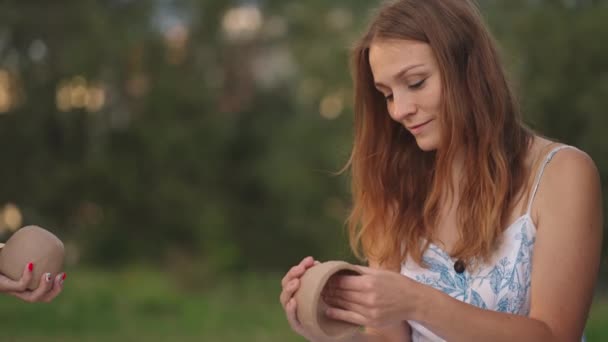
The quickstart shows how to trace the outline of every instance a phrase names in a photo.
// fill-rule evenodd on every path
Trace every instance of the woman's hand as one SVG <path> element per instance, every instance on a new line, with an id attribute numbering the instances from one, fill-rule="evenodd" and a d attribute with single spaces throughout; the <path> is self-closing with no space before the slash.
<path id="1" fill-rule="evenodd" d="M 300 285 L 300 279 L 306 270 L 319 263 L 319 261 L 315 261 L 312 257 L 305 257 L 300 263 L 289 270 L 282 280 L 282 291 L 280 295 L 280 301 L 286 314 L 290 327 L 298 334 L 311 341 L 313 338 L 310 333 L 306 331 L 297 318 L 297 310 L 296 312 L 297 304 L 294 295 Z"/>
<path id="2" fill-rule="evenodd" d="M 327 312 L 328 317 L 367 327 L 379 328 L 398 323 L 409 319 L 414 311 L 418 299 L 417 292 L 422 285 L 396 272 L 359 266 L 362 275 L 338 275 L 331 277 L 322 294 L 324 300 L 330 307 Z"/>
<path id="3" fill-rule="evenodd" d="M 54 277 L 49 273 L 42 274 L 38 288 L 32 291 L 27 289 L 27 286 L 32 278 L 34 264 L 30 263 L 24 268 L 21 278 L 17 281 L 11 279 L 5 276 L 0 274 L 0 292 L 9 294 L 27 302 L 49 302 L 59 295 L 59 294 L 63 288 L 63 282 L 67 274 L 63 273 L 58 274 Z"/>

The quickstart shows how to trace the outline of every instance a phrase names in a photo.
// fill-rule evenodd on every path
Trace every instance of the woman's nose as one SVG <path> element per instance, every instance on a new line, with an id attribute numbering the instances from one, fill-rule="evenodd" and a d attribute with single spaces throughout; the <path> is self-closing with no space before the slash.
<path id="1" fill-rule="evenodd" d="M 416 112 L 416 107 L 415 103 L 412 98 L 407 96 L 401 95 L 400 96 L 395 94 L 393 99 L 391 115 L 395 121 L 402 121 L 409 116 Z"/>

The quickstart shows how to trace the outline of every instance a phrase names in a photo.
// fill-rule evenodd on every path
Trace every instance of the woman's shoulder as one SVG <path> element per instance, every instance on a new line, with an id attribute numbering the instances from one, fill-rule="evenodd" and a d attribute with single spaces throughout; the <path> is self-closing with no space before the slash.
<path id="1" fill-rule="evenodd" d="M 570 183 L 577 184 L 581 182 L 593 181 L 595 176 L 599 177 L 599 171 L 594 161 L 588 153 L 576 147 L 563 144 L 552 144 L 551 150 L 547 156 L 549 158 L 546 173 L 546 182 L 550 182 L 549 178 L 555 183 L 566 184 Z"/>
<path id="2" fill-rule="evenodd" d="M 594 208 L 593 212 L 602 210 L 599 205 L 601 200 L 601 187 L 599 171 L 595 163 L 588 153 L 578 148 L 562 144 L 552 144 L 544 160 L 544 170 L 539 185 L 537 202 L 539 213 L 546 212 L 554 215 L 561 210 L 568 208 L 573 211 L 581 211 L 589 213 L 589 209 Z"/>
<path id="3" fill-rule="evenodd" d="M 531 146 L 530 151 L 533 159 L 537 159 L 536 169 L 545 167 L 543 178 L 543 183 L 548 183 L 547 178 L 554 178 L 554 181 L 568 181 L 571 177 L 578 178 L 583 175 L 598 173 L 595 163 L 588 153 L 577 147 L 553 141 L 543 137 L 536 136 Z"/>

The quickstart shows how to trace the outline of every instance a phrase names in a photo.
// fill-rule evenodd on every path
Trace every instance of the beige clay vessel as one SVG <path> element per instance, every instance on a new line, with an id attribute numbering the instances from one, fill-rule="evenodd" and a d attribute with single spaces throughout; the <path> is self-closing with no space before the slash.
<path id="1" fill-rule="evenodd" d="M 297 306 L 297 317 L 301 324 L 318 339 L 325 342 L 337 342 L 346 341 L 350 338 L 359 330 L 359 326 L 342 321 L 334 320 L 329 318 L 325 315 L 325 311 L 328 307 L 321 297 L 321 293 L 331 276 L 338 274 L 342 274 L 361 275 L 360 271 L 355 266 L 343 261 L 329 261 L 314 266 L 307 270 L 301 278 L 300 286 L 295 295 Z"/>
<path id="2" fill-rule="evenodd" d="M 27 264 L 30 262 L 34 262 L 33 276 L 27 288 L 33 290 L 39 286 L 42 274 L 49 272 L 53 277 L 62 270 L 64 258 L 64 247 L 62 242 L 52 233 L 38 226 L 26 226 L 15 232 L 9 239 L 0 251 L 0 273 L 14 280 L 20 279 Z"/>

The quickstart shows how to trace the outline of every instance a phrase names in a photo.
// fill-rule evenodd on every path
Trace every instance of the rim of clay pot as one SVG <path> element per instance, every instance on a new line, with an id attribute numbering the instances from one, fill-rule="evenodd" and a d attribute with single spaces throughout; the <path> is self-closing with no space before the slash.
<path id="1" fill-rule="evenodd" d="M 362 274 L 355 266 L 343 261 L 327 261 L 314 267 L 323 267 L 329 270 L 325 271 L 320 278 L 316 280 L 314 288 L 311 295 L 312 306 L 306 312 L 313 316 L 314 323 L 312 327 L 316 334 L 326 338 L 335 339 L 343 338 L 354 334 L 360 327 L 354 324 L 329 318 L 325 314 L 324 310 L 328 307 L 322 299 L 321 294 L 329 279 L 333 276 L 342 273 L 356 275 Z"/>

